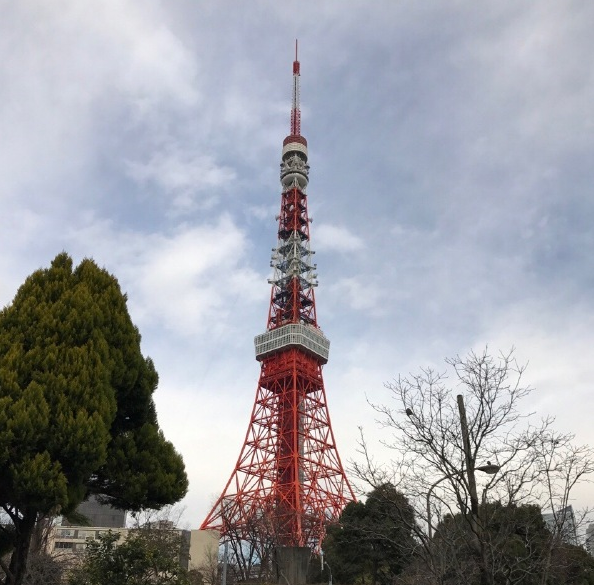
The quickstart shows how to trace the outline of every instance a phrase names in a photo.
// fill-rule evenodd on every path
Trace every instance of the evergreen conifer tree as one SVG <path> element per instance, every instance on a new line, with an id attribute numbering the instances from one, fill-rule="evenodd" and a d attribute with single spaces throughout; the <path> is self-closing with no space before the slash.
<path id="1" fill-rule="evenodd" d="M 0 561 L 5 577 L 4 585 L 21 585 L 24 576 L 32 532 L 39 515 L 68 513 L 90 494 L 95 494 L 111 505 L 125 509 L 159 508 L 180 500 L 186 494 L 188 483 L 182 459 L 159 428 L 152 395 L 157 386 L 158 377 L 152 362 L 141 354 L 139 332 L 130 319 L 124 296 L 115 277 L 87 258 L 76 267 L 65 252 L 55 258 L 49 268 L 35 271 L 19 289 L 12 303 L 0 311 L 0 505 L 11 522 L 0 525 L 0 542 L 10 554 L 10 562 Z"/>

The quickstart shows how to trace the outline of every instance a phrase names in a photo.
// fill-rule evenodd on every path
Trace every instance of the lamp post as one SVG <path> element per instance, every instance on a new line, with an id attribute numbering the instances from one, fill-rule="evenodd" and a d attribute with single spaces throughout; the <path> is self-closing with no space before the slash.
<path id="1" fill-rule="evenodd" d="M 333 580 L 331 568 L 329 564 L 325 561 L 323 552 L 322 551 L 320 556 L 321 562 L 321 572 L 323 572 L 325 567 L 327 567 L 329 572 L 329 581 L 328 585 L 333 585 Z"/>
<path id="2" fill-rule="evenodd" d="M 327 562 L 324 562 L 325 567 L 327 567 L 329 572 L 329 584 L 327 585 L 333 585 L 333 581 L 331 568 Z"/>
<path id="3" fill-rule="evenodd" d="M 469 434 L 463 395 L 458 395 L 457 399 L 465 457 L 466 461 L 468 482 L 471 505 L 470 525 L 475 537 L 476 544 L 480 557 L 479 568 L 481 585 L 491 585 L 493 581 L 492 575 L 489 573 L 487 565 L 487 556 L 483 532 L 483 528 L 479 521 L 479 505 L 471 450 Z"/>
<path id="4" fill-rule="evenodd" d="M 228 550 L 229 542 L 227 539 L 224 544 L 224 548 L 223 565 L 221 579 L 221 585 L 227 585 L 227 578 L 228 556 Z"/>

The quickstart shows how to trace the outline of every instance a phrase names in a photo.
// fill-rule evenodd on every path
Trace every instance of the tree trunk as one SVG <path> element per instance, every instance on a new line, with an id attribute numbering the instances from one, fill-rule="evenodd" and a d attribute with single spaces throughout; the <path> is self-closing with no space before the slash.
<path id="1" fill-rule="evenodd" d="M 15 547 L 12 554 L 9 567 L 9 571 L 5 580 L 5 585 L 22 585 L 27 569 L 27 563 L 33 531 L 35 526 L 36 516 L 36 512 L 30 511 L 25 511 L 22 518 L 15 523 L 16 534 L 15 539 Z"/>
<path id="2" fill-rule="evenodd" d="M 552 557 L 552 553 L 553 549 L 556 545 L 556 540 L 557 538 L 556 534 L 553 534 L 547 547 L 547 552 L 543 569 L 541 575 L 541 584 L 546 585 L 548 581 Z"/>

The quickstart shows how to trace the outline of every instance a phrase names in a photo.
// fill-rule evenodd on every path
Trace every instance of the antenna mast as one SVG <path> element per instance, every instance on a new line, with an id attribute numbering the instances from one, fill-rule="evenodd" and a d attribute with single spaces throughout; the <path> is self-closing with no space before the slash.
<path id="1" fill-rule="evenodd" d="M 295 59 L 293 63 L 293 92 L 292 99 L 291 122 L 291 135 L 300 136 L 300 126 L 301 116 L 299 99 L 300 101 L 300 64 L 298 60 L 298 42 L 296 39 L 295 44 Z"/>

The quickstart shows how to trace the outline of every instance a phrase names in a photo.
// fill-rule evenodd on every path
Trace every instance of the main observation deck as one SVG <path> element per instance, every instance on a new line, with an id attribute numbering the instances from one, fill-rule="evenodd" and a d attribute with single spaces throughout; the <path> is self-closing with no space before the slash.
<path id="1" fill-rule="evenodd" d="M 319 329 L 311 325 L 299 324 L 288 324 L 259 335 L 255 337 L 254 341 L 255 345 L 256 359 L 260 361 L 269 356 L 282 350 L 289 348 L 297 348 L 318 358 L 321 364 L 326 364 L 328 360 L 330 342 Z"/>

